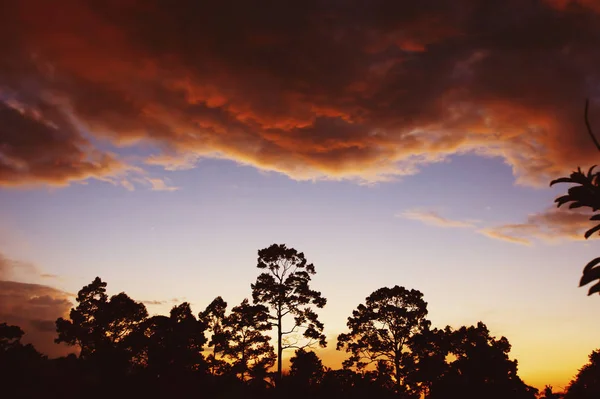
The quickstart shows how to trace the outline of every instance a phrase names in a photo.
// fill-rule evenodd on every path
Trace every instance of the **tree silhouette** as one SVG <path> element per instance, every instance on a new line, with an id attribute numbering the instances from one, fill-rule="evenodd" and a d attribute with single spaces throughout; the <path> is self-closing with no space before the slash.
<path id="1" fill-rule="evenodd" d="M 141 357 L 148 373 L 155 377 L 168 377 L 183 373 L 191 373 L 205 370 L 205 362 L 202 354 L 203 346 L 207 342 L 204 332 L 206 326 L 193 315 L 189 303 L 185 302 L 172 308 L 169 317 L 163 316 L 153 316 L 141 324 L 136 335 L 137 347 L 141 347 Z"/>
<path id="2" fill-rule="evenodd" d="M 212 352 L 206 359 L 210 373 L 214 375 L 225 375 L 231 368 L 229 363 L 223 359 L 225 350 L 228 343 L 229 336 L 224 325 L 225 321 L 225 315 L 227 307 L 227 303 L 219 296 L 212 301 L 203 312 L 200 312 L 199 317 L 205 324 L 208 332 L 212 334 L 208 343 L 208 347 L 212 347 Z"/>
<path id="3" fill-rule="evenodd" d="M 2 397 L 32 397 L 39 396 L 40 392 L 36 392 L 37 388 L 36 384 L 30 382 L 38 380 L 41 376 L 39 372 L 47 358 L 40 353 L 30 344 L 24 344 L 20 342 L 25 332 L 20 327 L 1 322 L 0 327 L 0 394 L 5 395 Z"/>
<path id="4" fill-rule="evenodd" d="M 308 387 L 312 387 L 319 384 L 323 377 L 325 370 L 321 360 L 314 351 L 307 351 L 304 349 L 298 349 L 290 360 L 291 365 L 289 374 L 297 386 Z"/>
<path id="5" fill-rule="evenodd" d="M 20 341 L 23 335 L 24 335 L 24 331 L 20 327 L 12 325 L 8 325 L 7 323 L 0 323 L 0 352 L 5 352 L 21 344 Z"/>
<path id="6" fill-rule="evenodd" d="M 459 397 L 465 399 L 477 399 L 481 398 L 498 399 L 503 399 L 508 397 L 516 399 L 535 399 L 537 390 L 524 384 L 517 374 L 517 360 L 510 360 L 508 356 L 511 346 L 506 338 L 495 339 L 484 324 L 480 322 L 476 326 L 464 327 L 450 333 L 451 348 L 450 352 L 456 359 L 449 364 L 448 370 L 431 387 L 430 399 L 444 399 L 450 397 Z"/>
<path id="7" fill-rule="evenodd" d="M 281 380 L 282 370 L 282 354 L 285 349 L 307 347 L 318 343 L 321 347 L 326 347 L 326 341 L 323 331 L 323 324 L 318 320 L 318 316 L 312 307 L 322 308 L 326 305 L 326 300 L 321 293 L 310 288 L 311 276 L 316 274 L 314 264 L 308 264 L 304 254 L 283 244 L 274 244 L 269 247 L 258 251 L 258 268 L 267 270 L 258 276 L 256 282 L 251 285 L 254 303 L 267 306 L 270 310 L 269 317 L 271 325 L 275 327 L 277 332 L 277 381 Z M 293 320 L 293 326 L 284 331 L 284 322 L 285 318 Z M 306 338 L 307 342 L 301 344 L 301 337 Z"/>
<path id="8" fill-rule="evenodd" d="M 412 360 L 415 362 L 412 366 L 412 371 L 407 376 L 411 385 L 420 387 L 426 398 L 432 387 L 448 369 L 448 365 L 446 359 L 451 349 L 451 328 L 447 326 L 445 330 L 425 328 L 420 334 L 415 334 L 409 343 L 410 349 L 413 355 Z"/>
<path id="9" fill-rule="evenodd" d="M 571 381 L 566 390 L 564 397 L 566 399 L 596 399 L 600 397 L 600 350 L 594 350 L 589 356 L 589 362 L 580 369 L 573 381 Z"/>
<path id="10" fill-rule="evenodd" d="M 250 305 L 247 299 L 244 299 L 241 304 L 233 308 L 224 321 L 225 333 L 227 340 L 224 346 L 224 353 L 232 364 L 233 370 L 243 382 L 248 378 L 253 379 L 261 379 L 267 376 L 267 370 L 273 366 L 275 359 L 273 348 L 270 344 L 270 337 L 264 334 L 265 331 L 271 330 L 272 326 L 269 320 L 268 309 L 262 305 Z"/>
<path id="11" fill-rule="evenodd" d="M 80 346 L 80 356 L 84 359 L 99 353 L 106 356 L 113 356 L 120 350 L 125 350 L 127 336 L 147 317 L 147 311 L 144 305 L 133 300 L 124 293 L 117 294 L 108 299 L 106 292 L 106 284 L 97 276 L 92 283 L 82 288 L 78 293 L 77 298 L 78 306 L 70 310 L 70 320 L 60 318 L 55 322 L 58 335 L 54 342 Z"/>
<path id="12" fill-rule="evenodd" d="M 348 319 L 347 325 L 351 332 L 338 335 L 337 349 L 348 351 L 351 355 L 344 363 L 344 367 L 355 367 L 360 370 L 372 364 L 377 364 L 380 369 L 386 369 L 392 376 L 398 392 L 406 391 L 411 392 L 416 387 L 410 387 L 406 378 L 414 363 L 413 354 L 409 352 L 411 340 L 426 329 L 430 323 L 426 318 L 427 314 L 427 305 L 423 298 L 423 294 L 416 290 L 408 290 L 398 285 L 391 288 L 380 288 L 367 297 L 364 305 L 360 304 Z"/>
<path id="13" fill-rule="evenodd" d="M 546 385 L 543 392 L 540 397 L 539 399 L 560 399 L 564 397 L 564 395 L 560 393 L 554 393 L 553 391 L 553 387 L 550 385 Z"/>

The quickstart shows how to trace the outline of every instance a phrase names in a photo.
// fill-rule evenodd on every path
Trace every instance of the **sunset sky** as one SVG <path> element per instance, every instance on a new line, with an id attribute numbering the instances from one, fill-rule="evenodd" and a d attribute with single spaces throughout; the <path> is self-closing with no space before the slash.
<path id="1" fill-rule="evenodd" d="M 219 294 L 232 306 L 250 295 L 250 284 L 257 278 L 257 250 L 280 242 L 304 252 L 317 271 L 313 284 L 329 301 L 321 313 L 330 347 L 320 352 L 327 365 L 338 367 L 344 355 L 335 351 L 336 335 L 345 331 L 345 320 L 364 298 L 379 287 L 398 285 L 423 291 L 434 327 L 470 325 L 483 320 L 495 336 L 507 336 L 524 382 L 542 388 L 546 383 L 562 389 L 600 343 L 600 299 L 577 287 L 583 265 L 599 254 L 596 240 L 582 240 L 589 215 L 554 208 L 553 201 L 567 186 L 548 188 L 549 180 L 598 162 L 598 154 L 584 128 L 583 105 L 590 98 L 590 121 L 600 129 L 600 0 L 432 0 L 417 2 L 382 0 L 237 1 L 23 0 L 0 3 L 0 115 L 0 320 L 22 325 L 28 340 L 51 356 L 70 352 L 52 343 L 55 318 L 65 315 L 74 303 L 73 295 L 97 275 L 107 282 L 110 294 L 123 291 L 146 304 L 151 314 L 168 312 L 171 306 L 188 300 L 196 314 Z"/>

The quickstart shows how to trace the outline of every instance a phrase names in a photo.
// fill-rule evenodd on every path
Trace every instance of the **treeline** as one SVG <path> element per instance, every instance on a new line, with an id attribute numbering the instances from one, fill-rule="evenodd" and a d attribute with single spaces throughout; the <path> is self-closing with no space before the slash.
<path id="1" fill-rule="evenodd" d="M 145 398 L 195 397 L 218 398 L 259 398 L 278 397 L 301 398 L 419 398 L 506 399 L 561 398 L 549 387 L 540 395 L 517 375 L 517 361 L 509 359 L 510 345 L 506 338 L 495 339 L 481 321 L 475 326 L 439 329 L 431 327 L 422 293 L 399 286 L 378 289 L 353 311 L 347 322 L 348 331 L 337 336 L 337 349 L 349 354 L 340 370 L 324 367 L 314 348 L 327 345 L 317 310 L 326 306 L 326 299 L 309 285 L 316 268 L 293 248 L 275 244 L 258 252 L 258 268 L 262 271 L 251 286 L 252 298 L 230 308 L 220 296 L 196 315 L 186 302 L 173 307 L 168 316 L 149 316 L 143 303 L 137 302 L 124 293 L 108 297 L 105 282 L 98 278 L 80 290 L 68 319 L 59 318 L 56 322 L 57 342 L 75 346 L 80 354 L 49 360 L 32 347 L 21 343 L 23 332 L 19 327 L 0 323 L 0 393 L 7 398 L 53 397 L 72 398 L 138 397 Z M 600 352 L 595 352 L 563 396 L 567 399 L 600 398 Z M 284 374 L 281 359 L 285 350 L 293 350 L 289 371 Z"/>

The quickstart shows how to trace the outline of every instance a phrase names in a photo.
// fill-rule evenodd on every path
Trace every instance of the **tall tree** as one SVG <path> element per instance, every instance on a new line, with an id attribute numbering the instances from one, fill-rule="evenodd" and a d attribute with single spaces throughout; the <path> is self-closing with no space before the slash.
<path id="1" fill-rule="evenodd" d="M 322 347 L 326 347 L 326 340 L 323 331 L 324 325 L 318 320 L 318 316 L 313 307 L 322 308 L 326 305 L 326 300 L 321 293 L 310 288 L 311 276 L 316 274 L 314 264 L 308 264 L 304 254 L 293 248 L 289 248 L 284 244 L 274 244 L 269 247 L 258 251 L 258 262 L 257 267 L 265 271 L 258 276 L 256 282 L 251 285 L 254 304 L 266 305 L 270 309 L 269 318 L 271 325 L 276 328 L 277 336 L 277 380 L 281 380 L 282 370 L 282 354 L 284 350 L 291 348 L 304 348 L 318 343 Z M 291 320 L 291 327 L 284 327 L 284 320 Z"/>
<path id="2" fill-rule="evenodd" d="M 147 311 L 144 305 L 133 300 L 124 293 L 116 294 L 109 299 L 106 293 L 106 284 L 97 276 L 91 284 L 85 286 L 79 291 L 76 299 L 78 303 L 77 307 L 70 310 L 70 320 L 60 318 L 55 322 L 58 335 L 54 342 L 80 346 L 80 357 L 85 359 L 99 352 L 109 353 L 122 347 L 125 339 L 147 316 Z"/>
<path id="3" fill-rule="evenodd" d="M 423 294 L 416 290 L 408 290 L 400 286 L 395 286 L 391 288 L 380 288 L 367 297 L 365 304 L 360 304 L 348 319 L 347 325 L 351 332 L 338 335 L 337 349 L 349 352 L 350 356 L 344 363 L 344 367 L 355 367 L 360 370 L 365 369 L 368 365 L 375 364 L 381 369 L 389 369 L 395 382 L 398 392 L 413 391 L 416 387 L 410 387 L 406 378 L 414 363 L 413 355 L 410 351 L 410 340 L 430 326 L 430 322 L 426 319 L 427 313 L 427 304 L 423 299 Z"/>

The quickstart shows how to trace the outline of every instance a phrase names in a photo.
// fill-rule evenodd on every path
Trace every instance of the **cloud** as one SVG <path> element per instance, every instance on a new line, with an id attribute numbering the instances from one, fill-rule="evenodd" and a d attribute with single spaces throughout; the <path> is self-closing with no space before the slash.
<path id="1" fill-rule="evenodd" d="M 91 177 L 106 180 L 124 171 L 125 166 L 112 155 L 93 148 L 90 143 L 81 136 L 60 111 L 48 104 L 42 103 L 25 105 L 0 101 L 0 186 L 17 186 L 44 183 L 55 185 L 66 185 L 73 181 L 84 180 Z"/>
<path id="2" fill-rule="evenodd" d="M 175 191 L 179 189 L 179 187 L 169 186 L 163 179 L 155 178 L 146 178 L 147 182 L 152 186 L 152 190 L 155 191 Z"/>
<path id="3" fill-rule="evenodd" d="M 162 305 L 166 303 L 166 301 L 152 300 L 145 300 L 147 301 L 142 301 L 143 304 L 148 305 Z"/>
<path id="4" fill-rule="evenodd" d="M 36 275 L 40 272 L 38 270 L 32 263 L 13 260 L 6 257 L 0 252 L 0 280 L 5 280 L 15 278 L 16 276 L 24 274 L 29 276 Z"/>
<path id="5" fill-rule="evenodd" d="M 426 210 L 407 210 L 396 216 L 408 219 L 413 220 L 419 221 L 425 224 L 435 226 L 441 227 L 456 228 L 471 228 L 475 227 L 474 221 L 461 221 L 448 219 L 440 215 L 436 211 Z"/>
<path id="6" fill-rule="evenodd" d="M 72 306 L 72 295 L 61 290 L 47 285 L 36 284 L 7 280 L 17 275 L 25 265 L 33 273 L 38 269 L 27 263 L 10 260 L 0 254 L 0 321 L 19 326 L 25 331 L 24 342 L 33 344 L 39 351 L 52 357 L 59 356 L 74 352 L 76 349 L 62 345 L 55 344 L 54 339 L 56 335 L 54 322 L 57 318 L 66 316 Z"/>
<path id="7" fill-rule="evenodd" d="M 27 0 L 6 5 L 0 15 L 0 36 L 12 38 L 0 42 L 0 186 L 41 183 L 63 185 L 96 177 L 132 189 L 129 165 L 119 153 L 128 148 L 153 151 L 141 168 L 162 166 L 168 170 L 193 168 L 202 157 L 232 160 L 264 170 L 283 173 L 295 179 L 354 179 L 365 182 L 382 181 L 417 172 L 421 166 L 442 160 L 450 154 L 470 152 L 506 160 L 521 184 L 543 184 L 581 164 L 591 163 L 596 156 L 582 121 L 583 99 L 592 98 L 591 120 L 600 122 L 600 52 L 600 17 L 594 0 L 497 1 L 441 0 L 426 3 L 388 0 L 333 2 L 315 0 L 307 3 L 276 2 L 266 11 L 248 2 L 179 1 L 177 7 L 155 0 L 140 2 L 64 0 L 63 9 L 43 0 Z M 97 142 L 107 142 L 118 149 L 113 153 L 98 148 Z"/>
<path id="8" fill-rule="evenodd" d="M 529 215 L 526 222 L 514 224 L 506 224 L 479 230 L 480 233 L 492 238 L 525 245 L 531 245 L 534 240 L 541 240 L 549 243 L 553 243 L 562 240 L 584 240 L 584 232 L 593 226 L 593 222 L 589 221 L 590 214 L 588 213 L 552 208 L 542 212 Z"/>
<path id="9" fill-rule="evenodd" d="M 468 228 L 487 237 L 523 245 L 531 245 L 536 241 L 541 241 L 547 243 L 554 243 L 565 240 L 584 240 L 584 232 L 593 226 L 593 222 L 589 222 L 590 214 L 584 211 L 550 208 L 545 211 L 529 215 L 524 223 L 514 223 L 485 227 L 480 227 L 481 222 L 472 220 L 461 221 L 449 219 L 432 210 L 408 210 L 398 214 L 397 217 L 418 221 L 428 225 L 446 228 Z"/>

